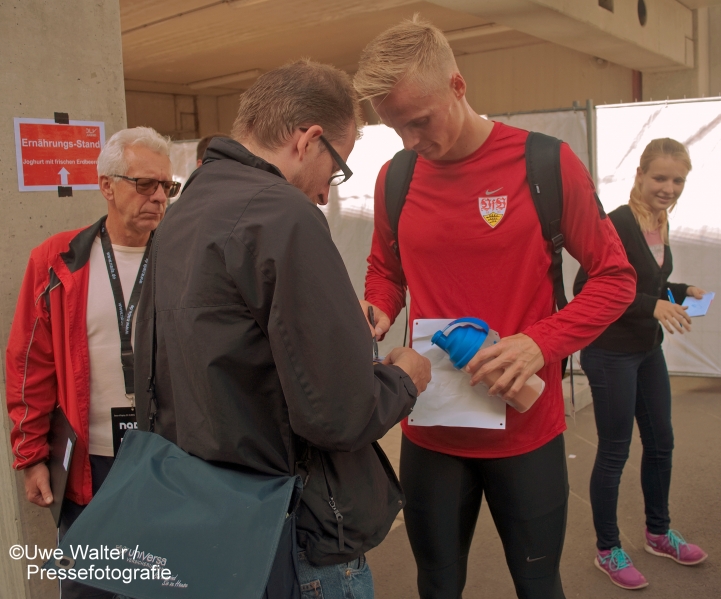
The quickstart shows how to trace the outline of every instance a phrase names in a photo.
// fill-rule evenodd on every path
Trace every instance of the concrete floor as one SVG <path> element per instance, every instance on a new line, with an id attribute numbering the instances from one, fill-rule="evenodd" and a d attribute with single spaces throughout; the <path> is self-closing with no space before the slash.
<path id="1" fill-rule="evenodd" d="M 577 412 L 575 419 L 567 418 L 568 429 L 565 434 L 570 484 L 568 524 L 561 569 L 566 598 L 609 599 L 637 596 L 652 599 L 719 599 L 721 591 L 721 379 L 672 377 L 675 442 L 673 479 L 670 498 L 672 528 L 679 530 L 688 541 L 700 544 L 709 554 L 708 561 L 696 567 L 684 567 L 670 560 L 653 556 L 643 550 L 644 513 L 639 474 L 641 451 L 640 441 L 636 433 L 621 485 L 618 513 L 623 545 L 638 568 L 650 582 L 648 587 L 638 591 L 623 590 L 611 584 L 608 578 L 594 567 L 595 535 L 592 522 L 588 485 L 596 451 L 596 432 L 592 406 Z M 469 562 L 465 599 L 512 599 L 516 597 L 511 579 L 506 567 L 501 544 L 485 503 L 479 518 Z M 416 570 L 401 513 L 385 542 L 368 554 L 378 599 L 409 599 L 417 597 L 415 582 Z M 397 426 L 381 442 L 397 470 L 400 448 L 400 430 Z"/>

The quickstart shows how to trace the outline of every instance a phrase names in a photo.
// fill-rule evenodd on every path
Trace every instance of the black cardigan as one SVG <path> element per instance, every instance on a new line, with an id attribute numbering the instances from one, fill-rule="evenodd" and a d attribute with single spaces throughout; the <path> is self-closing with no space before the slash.
<path id="1" fill-rule="evenodd" d="M 628 353 L 648 351 L 660 345 L 663 339 L 662 325 L 653 315 L 657 299 L 668 300 L 667 290 L 670 289 L 677 303 L 682 303 L 686 296 L 688 285 L 668 283 L 668 279 L 672 271 L 673 265 L 670 247 L 666 244 L 663 265 L 660 267 L 650 250 L 641 229 L 628 205 L 624 205 L 609 213 L 609 217 L 613 223 L 624 247 L 629 261 L 637 273 L 636 298 L 621 317 L 609 326 L 591 345 L 603 349 Z M 576 277 L 573 290 L 575 295 L 579 293 L 588 278 L 582 267 Z"/>

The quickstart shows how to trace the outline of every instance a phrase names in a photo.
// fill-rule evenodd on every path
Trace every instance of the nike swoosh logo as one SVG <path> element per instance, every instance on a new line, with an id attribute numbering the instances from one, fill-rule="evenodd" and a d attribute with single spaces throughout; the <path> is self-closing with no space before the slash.
<path id="1" fill-rule="evenodd" d="M 546 558 L 546 556 L 544 556 L 537 558 L 531 559 L 529 555 L 527 558 L 527 562 L 531 563 L 532 562 L 538 561 Z"/>
<path id="2" fill-rule="evenodd" d="M 503 187 L 501 187 L 497 189 L 492 191 L 486 190 L 486 195 L 489 196 L 503 189 Z"/>

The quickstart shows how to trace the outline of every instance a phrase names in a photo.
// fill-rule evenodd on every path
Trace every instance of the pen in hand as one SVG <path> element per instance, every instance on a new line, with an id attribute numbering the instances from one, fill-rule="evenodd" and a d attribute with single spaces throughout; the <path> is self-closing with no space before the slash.
<path id="1" fill-rule="evenodd" d="M 376 335 L 374 332 L 373 337 L 373 356 L 374 362 L 379 362 L 379 353 Z M 375 321 L 373 308 L 370 304 L 368 307 L 368 316 L 369 322 L 375 331 L 376 322 Z"/>
<path id="2" fill-rule="evenodd" d="M 676 303 L 673 295 L 670 289 L 667 289 L 667 294 L 669 301 L 673 304 L 675 304 Z"/>

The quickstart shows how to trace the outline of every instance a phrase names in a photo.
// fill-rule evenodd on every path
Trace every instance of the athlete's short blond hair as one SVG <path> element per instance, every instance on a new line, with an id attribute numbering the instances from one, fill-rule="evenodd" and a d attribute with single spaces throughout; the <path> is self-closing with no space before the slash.
<path id="1" fill-rule="evenodd" d="M 442 31 L 423 19 L 416 13 L 412 19 L 405 20 L 380 34 L 366 46 L 361 55 L 359 67 L 354 79 L 354 85 L 362 100 L 387 95 L 402 78 L 429 84 L 429 90 L 444 84 L 445 76 L 451 68 L 457 68 L 452 50 Z"/>

